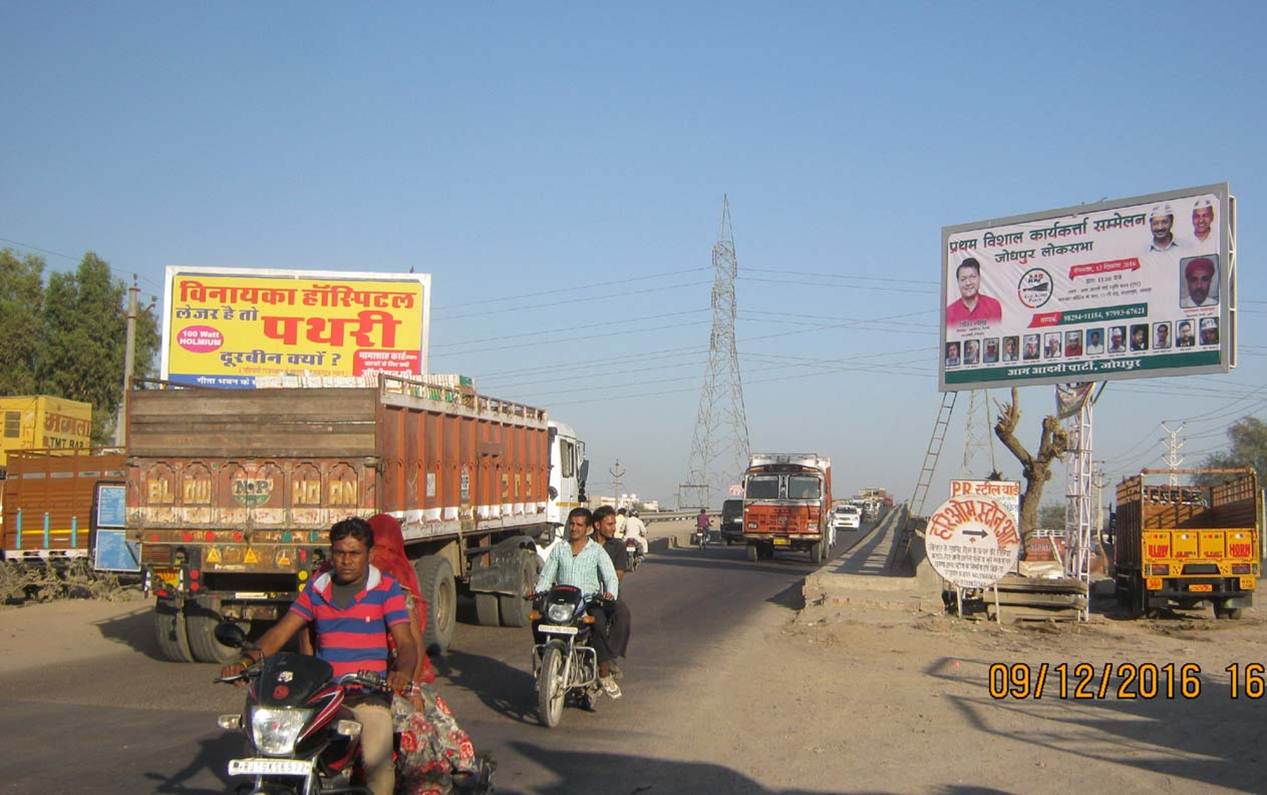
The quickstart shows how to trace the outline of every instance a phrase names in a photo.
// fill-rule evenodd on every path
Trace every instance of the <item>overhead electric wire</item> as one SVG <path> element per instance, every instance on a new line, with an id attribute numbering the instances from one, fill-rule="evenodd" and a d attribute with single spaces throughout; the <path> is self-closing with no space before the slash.
<path id="1" fill-rule="evenodd" d="M 468 345 L 534 336 L 539 336 L 549 334 L 558 334 L 560 329 L 556 327 L 549 329 L 491 337 L 479 338 L 448 343 L 435 344 L 431 345 L 431 349 L 456 347 Z M 631 319 L 639 322 L 649 320 L 703 313 L 713 311 L 707 308 L 688 310 L 637 317 Z M 581 340 L 585 337 L 575 337 Z"/>
<path id="2" fill-rule="evenodd" d="M 50 249 L 25 243 L 7 238 L 0 237 L 0 241 L 42 253 L 63 258 L 75 262 L 82 262 L 83 256 L 77 257 Z M 113 272 L 115 276 L 127 282 L 127 276 L 134 275 L 138 281 L 147 285 L 161 294 L 164 290 L 147 277 L 136 273 L 122 273 L 118 267 L 106 263 L 108 268 Z"/>
<path id="3" fill-rule="evenodd" d="M 490 315 L 503 313 L 509 311 L 519 312 L 547 308 L 559 308 L 560 304 L 556 302 L 550 302 L 523 306 L 515 306 L 511 309 L 500 309 L 457 315 L 446 316 L 434 319 L 447 321 L 477 317 L 486 317 Z M 694 282 L 666 285 L 650 288 L 622 292 L 613 296 L 604 296 L 608 298 L 623 298 L 628 296 L 645 294 L 680 288 L 712 284 L 712 280 L 703 280 Z"/>
<path id="4" fill-rule="evenodd" d="M 885 292 L 894 292 L 908 295 L 917 294 L 936 294 L 936 290 L 925 290 L 895 287 L 872 286 L 848 284 L 833 284 L 825 282 L 817 282 L 783 279 L 773 279 L 745 276 L 741 274 L 735 278 L 740 282 L 757 282 L 796 286 L 827 287 L 843 289 Z"/>
<path id="5" fill-rule="evenodd" d="M 433 312 L 442 312 L 446 310 L 495 303 L 519 300 L 547 295 L 555 295 L 588 290 L 615 285 L 698 272 L 712 270 L 711 266 L 693 268 L 663 272 L 570 287 L 552 289 L 465 302 L 460 304 L 444 305 L 433 308 Z"/>
<path id="6" fill-rule="evenodd" d="M 940 284 L 935 280 L 922 280 L 887 277 L 866 276 L 820 272 L 801 271 L 765 268 L 745 267 L 740 272 L 740 278 L 746 272 L 773 273 L 826 278 L 898 283 L 934 285 Z"/>

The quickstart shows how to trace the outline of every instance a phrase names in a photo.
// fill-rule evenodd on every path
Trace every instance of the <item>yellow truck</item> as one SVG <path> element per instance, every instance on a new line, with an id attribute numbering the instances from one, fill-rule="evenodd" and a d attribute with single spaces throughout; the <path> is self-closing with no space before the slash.
<path id="1" fill-rule="evenodd" d="M 1251 606 L 1261 567 L 1262 494 L 1253 468 L 1235 469 L 1146 469 L 1118 484 L 1114 544 L 1116 592 L 1119 603 L 1130 607 L 1133 615 L 1145 615 L 1162 606 L 1189 608 L 1209 601 L 1217 618 L 1240 619 L 1243 608 Z M 1215 485 L 1173 485 L 1157 482 L 1173 474 L 1196 476 Z"/>
<path id="2" fill-rule="evenodd" d="M 0 469 L 6 468 L 8 452 L 15 450 L 42 450 L 82 449 L 90 447 L 92 426 L 92 405 L 88 403 L 49 396 L 16 396 L 12 397 L 0 397 Z"/>

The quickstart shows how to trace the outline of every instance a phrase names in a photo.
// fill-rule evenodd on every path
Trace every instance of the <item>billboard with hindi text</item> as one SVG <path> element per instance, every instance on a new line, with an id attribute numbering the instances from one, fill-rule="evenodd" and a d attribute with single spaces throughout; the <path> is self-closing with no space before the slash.
<path id="1" fill-rule="evenodd" d="M 947 227 L 941 231 L 942 299 L 939 386 L 942 391 L 1224 372 L 1235 366 L 1236 338 L 1235 202 L 1226 183 Z"/>
<path id="2" fill-rule="evenodd" d="M 253 388 L 258 377 L 287 376 L 365 376 L 380 372 L 417 376 L 427 372 L 430 283 L 429 274 L 403 274 L 211 268 L 169 266 L 166 273 L 161 377 L 178 383 L 225 388 Z"/>

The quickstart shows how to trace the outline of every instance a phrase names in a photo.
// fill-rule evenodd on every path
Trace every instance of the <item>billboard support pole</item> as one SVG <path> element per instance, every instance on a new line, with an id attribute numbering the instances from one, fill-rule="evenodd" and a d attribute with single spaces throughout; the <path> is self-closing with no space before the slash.
<path id="1" fill-rule="evenodd" d="M 1083 582 L 1089 596 L 1090 566 L 1092 554 L 1092 494 L 1094 473 L 1093 454 L 1093 402 L 1088 394 L 1077 413 L 1067 420 L 1067 429 L 1070 441 L 1066 486 L 1067 499 L 1066 518 L 1066 535 L 1070 548 L 1065 564 L 1067 575 Z M 1079 619 L 1085 621 L 1089 618 L 1089 597 L 1079 609 Z"/>

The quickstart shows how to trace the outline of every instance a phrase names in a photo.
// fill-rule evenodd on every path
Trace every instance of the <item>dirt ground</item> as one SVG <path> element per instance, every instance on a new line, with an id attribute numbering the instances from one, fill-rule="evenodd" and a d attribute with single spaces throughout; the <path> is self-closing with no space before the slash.
<path id="1" fill-rule="evenodd" d="M 736 766 L 742 773 L 776 790 L 908 792 L 1059 792 L 1071 789 L 1119 792 L 1266 791 L 1264 739 L 1267 697 L 1231 699 L 1228 666 L 1267 662 L 1267 634 L 1262 617 L 1252 611 L 1241 621 L 1215 621 L 1208 613 L 1135 621 L 1097 615 L 1087 624 L 1034 624 L 1002 626 L 927 613 L 865 609 L 825 602 L 733 637 L 719 656 L 722 664 L 705 701 L 683 709 L 682 718 L 701 726 L 700 742 L 690 752 Z M 987 678 L 994 663 L 1050 666 L 1042 698 L 1016 698 L 992 699 Z M 1118 698 L 1122 679 L 1114 675 L 1100 698 L 1100 676 L 1106 663 L 1127 665 L 1176 663 L 1173 698 L 1167 698 L 1165 674 L 1154 698 L 1126 698 L 1141 685 L 1133 681 Z M 1184 698 L 1179 665 L 1198 664 L 1200 696 Z M 1073 698 L 1078 683 L 1071 666 L 1091 662 L 1097 672 L 1083 692 L 1091 698 Z M 1068 697 L 1060 698 L 1057 664 L 1069 664 Z"/>

